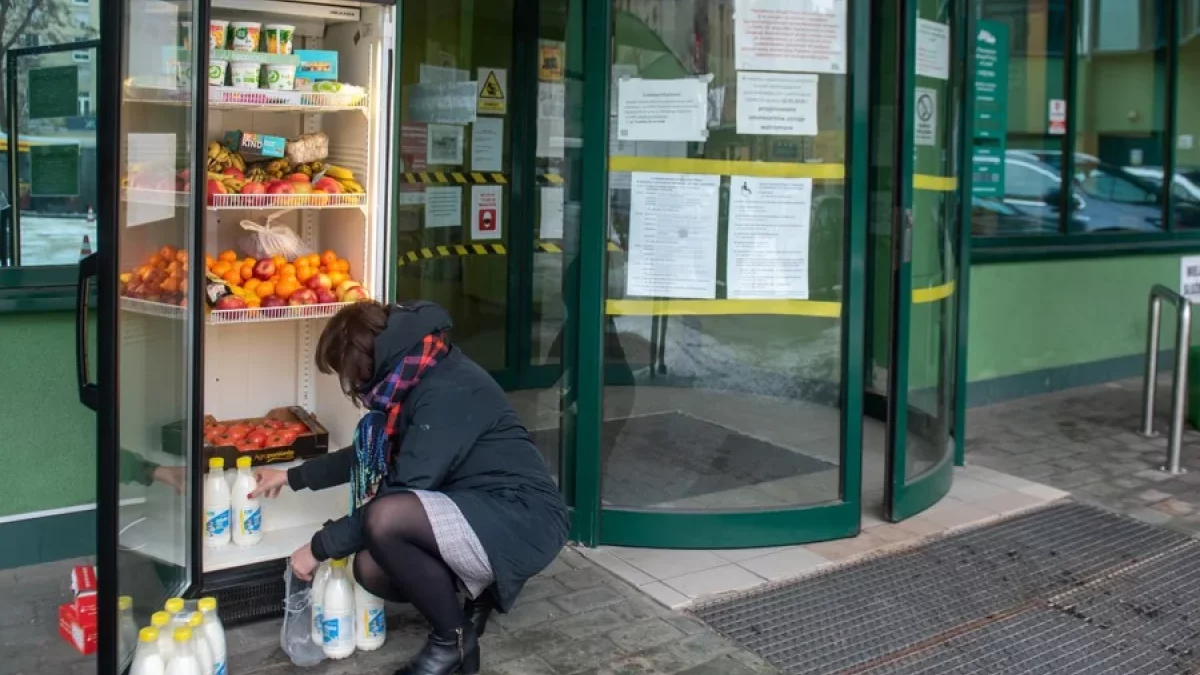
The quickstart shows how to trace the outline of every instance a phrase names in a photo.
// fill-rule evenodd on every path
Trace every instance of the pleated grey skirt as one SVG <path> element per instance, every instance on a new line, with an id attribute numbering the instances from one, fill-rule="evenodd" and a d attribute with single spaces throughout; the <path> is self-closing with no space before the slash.
<path id="1" fill-rule="evenodd" d="M 472 598 L 476 598 L 494 582 L 494 574 L 482 544 L 457 505 L 445 494 L 435 491 L 411 490 L 420 500 L 432 527 L 442 559 L 455 574 L 467 594 Z"/>

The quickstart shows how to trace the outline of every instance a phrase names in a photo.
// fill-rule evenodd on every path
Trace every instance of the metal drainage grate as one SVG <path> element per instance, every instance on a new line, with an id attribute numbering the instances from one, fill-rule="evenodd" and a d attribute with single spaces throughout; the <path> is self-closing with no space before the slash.
<path id="1" fill-rule="evenodd" d="M 1200 541 L 1075 503 L 1064 503 L 932 542 L 921 547 L 837 569 L 788 585 L 737 596 L 695 608 L 695 615 L 790 675 L 837 673 L 1100 673 L 1170 673 L 1186 672 L 1194 664 L 1193 647 L 1200 644 Z"/>

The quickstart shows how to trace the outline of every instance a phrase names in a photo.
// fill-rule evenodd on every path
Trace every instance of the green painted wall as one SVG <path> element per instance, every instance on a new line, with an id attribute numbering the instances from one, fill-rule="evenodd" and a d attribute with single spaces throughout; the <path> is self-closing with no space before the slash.
<path id="1" fill-rule="evenodd" d="M 0 474 L 0 516 L 94 502 L 95 464 L 95 415 L 79 403 L 74 372 L 74 314 L 69 312 L 0 315 L 0 382 L 4 385 L 0 398 L 0 456 L 4 469 Z"/>
<path id="2" fill-rule="evenodd" d="M 1151 256 L 976 265 L 971 269 L 968 361 L 969 381 L 973 382 L 1018 374 L 1144 354 L 1149 289 L 1157 282 L 1176 289 L 1179 283 L 1179 255 Z M 1164 311 L 1164 345 L 1169 349 L 1175 324 L 1168 311 Z"/>

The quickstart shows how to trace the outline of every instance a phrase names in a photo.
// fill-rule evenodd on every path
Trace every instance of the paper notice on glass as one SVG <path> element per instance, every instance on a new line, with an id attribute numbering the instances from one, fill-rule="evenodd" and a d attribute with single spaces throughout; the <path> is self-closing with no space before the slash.
<path id="1" fill-rule="evenodd" d="M 405 88 L 408 101 L 408 122 L 452 124 L 464 125 L 475 122 L 477 97 L 476 82 L 440 82 L 412 85 Z"/>
<path id="2" fill-rule="evenodd" d="M 502 238 L 502 213 L 503 185 L 477 185 L 471 187 L 472 205 L 471 236 L 473 240 L 497 240 Z"/>
<path id="3" fill-rule="evenodd" d="M 809 294 L 808 279 L 809 236 L 812 199 L 812 178 L 760 178 L 733 175 L 730 185 L 727 256 L 727 296 L 732 299 L 807 299 Z"/>
<path id="4" fill-rule="evenodd" d="M 847 0 L 735 0 L 735 62 L 737 70 L 778 71 L 842 74 L 846 73 L 847 13 Z"/>
<path id="5" fill-rule="evenodd" d="M 436 228 L 461 227 L 463 189 L 459 186 L 445 187 L 428 186 L 425 191 L 425 227 L 429 229 Z"/>
<path id="6" fill-rule="evenodd" d="M 545 239 L 562 239 L 564 235 L 564 216 L 565 194 L 564 188 L 560 186 L 542 186 L 540 190 L 540 238 Z"/>
<path id="7" fill-rule="evenodd" d="M 458 166 L 463 163 L 464 130 L 462 126 L 453 125 L 436 125 L 432 124 L 427 127 L 427 163 L 436 166 L 441 165 Z"/>
<path id="8" fill-rule="evenodd" d="M 620 63 L 612 65 L 612 85 L 610 95 L 610 114 L 615 117 L 618 113 L 619 93 L 620 84 L 623 80 L 636 77 L 639 73 L 637 64 L 626 64 Z"/>
<path id="9" fill-rule="evenodd" d="M 914 91 L 914 143 L 918 146 L 932 146 L 936 145 L 938 121 L 938 94 L 936 89 L 921 87 L 916 87 Z"/>
<path id="10" fill-rule="evenodd" d="M 916 67 L 915 71 L 918 76 L 924 76 L 942 80 L 948 80 L 950 75 L 950 30 L 948 25 L 924 19 L 917 18 L 916 31 Z"/>
<path id="11" fill-rule="evenodd" d="M 539 95 L 537 107 L 538 115 L 537 126 L 536 157 L 562 159 L 565 155 L 565 84 L 560 82 L 539 83 L 538 91 Z"/>
<path id="12" fill-rule="evenodd" d="M 426 84 L 465 82 L 469 80 L 469 71 L 423 63 L 419 65 L 419 83 Z"/>
<path id="13" fill-rule="evenodd" d="M 502 160 L 504 125 L 504 118 L 492 117 L 479 117 L 472 126 L 471 147 L 471 170 L 478 172 L 502 172 Z"/>
<path id="14" fill-rule="evenodd" d="M 793 135 L 814 136 L 818 134 L 817 117 L 818 75 L 790 73 L 764 73 L 740 71 L 737 75 L 737 134 Z"/>
<path id="15" fill-rule="evenodd" d="M 627 273 L 627 295 L 649 297 L 713 299 L 716 295 L 720 176 L 634 172 L 631 181 L 630 231 Z"/>
<path id="16" fill-rule="evenodd" d="M 618 141 L 703 141 L 707 140 L 708 94 L 708 80 L 700 78 L 689 78 L 662 80 L 632 78 L 621 81 L 618 91 Z"/>

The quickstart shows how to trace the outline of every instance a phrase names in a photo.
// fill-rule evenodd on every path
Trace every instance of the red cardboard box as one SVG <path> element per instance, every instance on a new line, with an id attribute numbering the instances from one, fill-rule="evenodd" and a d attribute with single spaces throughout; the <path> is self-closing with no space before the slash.
<path id="1" fill-rule="evenodd" d="M 93 612 L 90 616 L 77 614 L 74 603 L 65 603 L 59 607 L 59 633 L 61 637 L 83 655 L 90 655 L 96 651 L 98 642 L 98 634 L 94 610 L 94 594 L 93 597 Z"/>
<path id="2" fill-rule="evenodd" d="M 75 597 L 71 604 L 74 614 L 84 620 L 95 624 L 97 611 L 97 582 L 95 568 L 91 566 L 77 566 L 72 569 L 71 580 L 71 587 Z"/>

